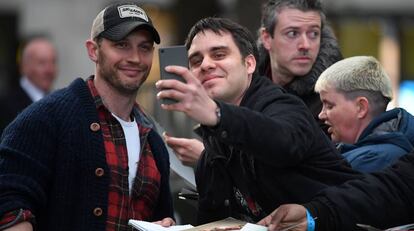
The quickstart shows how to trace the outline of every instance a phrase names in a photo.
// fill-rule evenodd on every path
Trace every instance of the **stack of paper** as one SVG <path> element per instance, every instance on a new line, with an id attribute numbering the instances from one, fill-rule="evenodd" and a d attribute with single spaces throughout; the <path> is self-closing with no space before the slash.
<path id="1" fill-rule="evenodd" d="M 191 225 L 178 225 L 167 227 L 163 227 L 159 225 L 150 222 L 135 220 L 130 219 L 128 224 L 141 231 L 179 231 L 183 230 L 190 231 L 218 231 L 222 230 L 243 231 L 267 231 L 267 227 L 249 223 L 242 221 L 230 217 L 225 219 L 194 227 Z"/>
<path id="2" fill-rule="evenodd" d="M 179 231 L 189 229 L 193 227 L 192 225 L 177 225 L 168 227 L 164 227 L 160 225 L 153 223 L 144 221 L 136 220 L 131 220 L 133 219 L 129 220 L 129 225 L 141 231 Z"/>

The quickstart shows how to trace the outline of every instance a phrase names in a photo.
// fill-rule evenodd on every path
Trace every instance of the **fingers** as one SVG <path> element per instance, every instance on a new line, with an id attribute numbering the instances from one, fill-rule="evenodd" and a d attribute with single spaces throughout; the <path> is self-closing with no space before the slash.
<path id="1" fill-rule="evenodd" d="M 272 222 L 272 219 L 277 210 L 273 211 L 272 213 L 265 217 L 256 224 L 258 224 L 264 226 L 270 226 Z M 273 227 L 273 231 L 274 229 L 276 227 Z"/>
<path id="2" fill-rule="evenodd" d="M 201 154 L 204 149 L 204 147 L 203 143 L 196 139 L 181 138 L 169 136 L 168 134 L 164 133 L 163 136 L 168 146 L 172 148 L 180 161 L 187 164 L 193 164 L 197 162 Z"/>
<path id="3" fill-rule="evenodd" d="M 169 72 L 174 73 L 180 76 L 188 83 L 192 83 L 197 80 L 191 73 L 188 68 L 180 66 L 170 65 L 165 68 L 166 71 Z"/>
<path id="4" fill-rule="evenodd" d="M 180 81 L 174 80 L 161 80 L 156 83 L 156 87 L 160 90 L 159 91 L 156 96 L 158 100 L 167 99 L 172 99 L 178 102 L 180 102 L 186 97 L 185 95 L 186 89 L 185 91 L 186 86 L 182 83 Z M 163 104 L 160 106 L 166 105 L 168 104 Z"/>
<path id="5" fill-rule="evenodd" d="M 164 227 L 168 227 L 176 224 L 175 223 L 175 222 L 172 218 L 168 217 L 163 219 L 162 218 L 160 225 Z"/>

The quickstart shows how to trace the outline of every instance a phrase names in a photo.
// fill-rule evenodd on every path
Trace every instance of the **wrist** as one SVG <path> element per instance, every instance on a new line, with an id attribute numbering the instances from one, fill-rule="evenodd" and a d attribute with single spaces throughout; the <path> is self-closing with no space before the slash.
<path id="1" fill-rule="evenodd" d="M 315 220 L 309 212 L 310 211 L 306 210 L 307 222 L 307 231 L 315 231 Z"/>

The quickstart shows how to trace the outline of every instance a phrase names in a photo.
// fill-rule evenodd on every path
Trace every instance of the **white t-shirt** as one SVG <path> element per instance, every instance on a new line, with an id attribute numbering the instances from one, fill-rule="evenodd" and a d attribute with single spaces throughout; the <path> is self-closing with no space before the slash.
<path id="1" fill-rule="evenodd" d="M 135 120 L 131 122 L 125 121 L 120 118 L 114 114 L 112 112 L 112 114 L 120 123 L 122 127 L 125 136 L 127 148 L 128 156 L 128 160 L 129 174 L 128 178 L 129 184 L 129 190 L 131 191 L 133 183 L 133 181 L 136 175 L 139 160 L 140 156 L 140 151 L 141 147 L 140 143 L 139 130 L 137 124 Z"/>

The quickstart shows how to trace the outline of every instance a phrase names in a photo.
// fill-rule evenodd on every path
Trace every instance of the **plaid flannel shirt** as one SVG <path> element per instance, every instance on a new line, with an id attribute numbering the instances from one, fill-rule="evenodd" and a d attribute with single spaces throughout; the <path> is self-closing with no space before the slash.
<path id="1" fill-rule="evenodd" d="M 151 128 L 144 126 L 137 121 L 138 115 L 133 115 L 138 124 L 141 146 L 141 153 L 136 176 L 133 183 L 132 192 L 129 191 L 128 173 L 128 155 L 125 137 L 121 125 L 118 121 L 107 109 L 104 105 L 102 99 L 99 95 L 94 86 L 92 78 L 88 78 L 87 84 L 90 89 L 96 105 L 103 135 L 107 162 L 111 172 L 111 182 L 109 187 L 108 208 L 108 213 L 106 230 L 111 231 L 132 230 L 128 223 L 128 219 L 148 220 L 151 216 L 156 205 L 159 192 L 161 175 L 157 168 L 150 146 L 146 141 L 147 136 Z M 139 109 L 138 105 L 134 106 Z"/>

